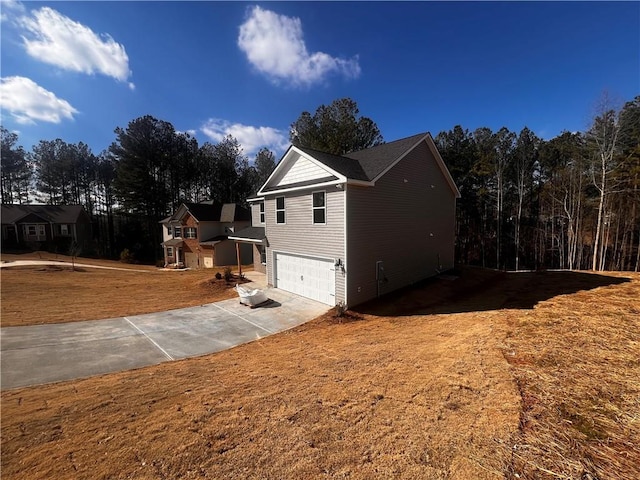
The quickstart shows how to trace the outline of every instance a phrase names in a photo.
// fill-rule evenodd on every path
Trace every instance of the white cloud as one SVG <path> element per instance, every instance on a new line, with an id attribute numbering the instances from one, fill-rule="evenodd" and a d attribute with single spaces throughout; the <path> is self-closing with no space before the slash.
<path id="1" fill-rule="evenodd" d="M 98 35 L 86 26 L 71 19 L 48 7 L 43 7 L 38 10 L 33 10 L 29 16 L 22 16 L 19 23 L 24 30 L 23 40 L 26 51 L 29 55 L 38 60 L 58 67 L 67 70 L 89 74 L 100 73 L 126 83 L 131 74 L 128 57 L 124 47 L 107 34 Z M 128 82 L 129 89 L 134 89 L 133 83 Z"/>
<path id="2" fill-rule="evenodd" d="M 54 123 L 59 123 L 64 119 L 71 119 L 78 111 L 65 100 L 59 98 L 53 93 L 45 89 L 26 77 L 14 76 L 1 79 L 0 90 L 0 104 L 2 108 L 10 112 L 19 124 L 34 124 L 38 121 Z"/>
<path id="3" fill-rule="evenodd" d="M 0 0 L 1 7 L 0 20 L 3 22 L 8 21 L 16 14 L 23 14 L 26 10 L 23 4 L 16 0 Z"/>
<path id="4" fill-rule="evenodd" d="M 355 78 L 359 76 L 361 71 L 357 56 L 351 59 L 336 58 L 322 52 L 309 53 L 304 40 L 301 22 L 299 18 L 279 15 L 274 12 L 255 6 L 249 10 L 247 18 L 240 28 L 238 40 L 238 46 L 246 55 L 251 64 L 261 72 L 265 74 L 274 82 L 287 81 L 297 86 L 304 85 L 309 85 L 322 81 L 329 73 L 338 73 L 350 78 Z"/>
<path id="5" fill-rule="evenodd" d="M 251 157 L 257 153 L 261 147 L 266 147 L 276 152 L 282 152 L 288 145 L 288 139 L 283 131 L 270 127 L 258 127 L 245 125 L 238 123 L 232 123 L 225 120 L 211 118 L 200 129 L 208 138 L 218 143 L 228 135 L 234 136 L 243 148 L 244 153 Z"/>

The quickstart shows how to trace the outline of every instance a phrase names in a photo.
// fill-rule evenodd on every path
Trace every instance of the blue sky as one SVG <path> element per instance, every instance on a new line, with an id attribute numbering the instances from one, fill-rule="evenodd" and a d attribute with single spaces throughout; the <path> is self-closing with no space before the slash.
<path id="1" fill-rule="evenodd" d="M 505 126 L 516 132 L 526 126 L 544 138 L 550 139 L 564 130 L 584 130 L 603 91 L 623 103 L 640 94 L 640 3 L 636 2 L 265 2 L 23 2 L 1 0 L 1 124 L 19 134 L 20 143 L 28 150 L 41 139 L 86 143 L 98 154 L 116 139 L 113 130 L 146 113 L 172 123 L 177 130 L 193 133 L 199 143 L 216 142 L 229 133 L 237 137 L 250 159 L 261 146 L 268 146 L 279 156 L 287 146 L 289 125 L 305 110 L 313 113 L 318 106 L 346 96 L 357 101 L 361 114 L 375 120 L 387 142 L 427 130 L 435 134 L 459 124 L 471 130 L 485 125 L 495 130 Z"/>

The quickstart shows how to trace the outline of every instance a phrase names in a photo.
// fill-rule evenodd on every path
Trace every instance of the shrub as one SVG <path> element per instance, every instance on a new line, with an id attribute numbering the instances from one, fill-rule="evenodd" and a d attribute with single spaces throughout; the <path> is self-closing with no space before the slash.
<path id="1" fill-rule="evenodd" d="M 128 248 L 125 248 L 120 254 L 120 261 L 124 263 L 133 263 L 136 261 L 132 252 L 130 252 Z"/>
<path id="2" fill-rule="evenodd" d="M 228 267 L 228 266 L 224 268 L 223 273 L 224 277 L 227 282 L 232 280 L 233 277 L 231 267 Z"/>

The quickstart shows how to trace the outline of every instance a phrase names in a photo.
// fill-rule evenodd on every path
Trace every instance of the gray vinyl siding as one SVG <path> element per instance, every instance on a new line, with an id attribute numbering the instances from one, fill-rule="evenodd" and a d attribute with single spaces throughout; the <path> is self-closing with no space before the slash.
<path id="1" fill-rule="evenodd" d="M 251 204 L 250 209 L 251 207 L 251 214 L 252 220 L 250 225 L 260 227 L 264 226 L 264 223 L 260 223 L 260 205 L 263 201 L 255 201 L 257 202 Z"/>
<path id="2" fill-rule="evenodd" d="M 277 195 L 270 196 L 265 199 L 267 250 L 267 267 L 268 283 L 274 286 L 274 252 L 292 253 L 312 257 L 318 257 L 336 260 L 345 258 L 344 233 L 344 191 L 333 186 L 320 189 L 311 188 L 302 192 L 285 193 L 285 224 L 276 224 L 275 211 L 275 199 Z M 312 198 L 312 192 L 321 190 L 326 191 L 326 225 L 313 225 Z M 340 268 L 336 268 L 336 302 L 345 301 L 345 274 Z"/>
<path id="3" fill-rule="evenodd" d="M 387 282 L 380 285 L 381 295 L 437 274 L 439 269 L 448 269 L 454 267 L 455 196 L 437 164 L 427 144 L 423 142 L 378 180 L 374 187 L 347 186 L 347 240 L 348 244 L 346 268 L 349 276 L 349 286 L 347 300 L 350 307 L 377 297 L 376 261 L 383 260 Z"/>

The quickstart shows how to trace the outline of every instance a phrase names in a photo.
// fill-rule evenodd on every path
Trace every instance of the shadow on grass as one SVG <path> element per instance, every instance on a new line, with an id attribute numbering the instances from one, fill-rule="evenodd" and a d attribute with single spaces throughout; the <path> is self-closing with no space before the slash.
<path id="1" fill-rule="evenodd" d="M 428 279 L 353 308 L 354 312 L 381 316 L 456 313 L 505 309 L 531 309 L 538 303 L 560 295 L 571 294 L 583 290 L 589 290 L 629 282 L 629 279 L 592 273 L 568 271 L 516 272 L 501 272 L 466 266 L 463 270 L 450 275 Z"/>

